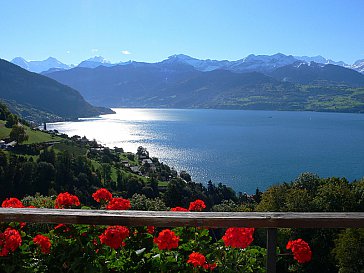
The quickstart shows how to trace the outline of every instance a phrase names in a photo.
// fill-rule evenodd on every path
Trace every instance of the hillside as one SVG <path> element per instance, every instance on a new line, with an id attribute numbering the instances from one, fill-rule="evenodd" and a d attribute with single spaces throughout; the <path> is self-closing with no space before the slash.
<path id="1" fill-rule="evenodd" d="M 364 112 L 364 75 L 350 69 L 334 65 L 309 65 L 296 66 L 292 65 L 284 66 L 265 74 L 259 72 L 237 73 L 226 70 L 200 71 L 188 64 L 171 60 L 168 62 L 164 62 L 151 64 L 134 62 L 129 64 L 118 65 L 110 67 L 100 66 L 96 68 L 78 68 L 46 74 L 47 76 L 73 88 L 79 91 L 87 100 L 96 105 L 112 107 L 151 107 L 174 108 L 212 108 L 235 109 L 286 110 L 332 111 L 351 112 Z"/>
<path id="2" fill-rule="evenodd" d="M 325 65 L 313 62 L 309 63 L 296 62 L 296 63 L 285 66 L 278 68 L 269 74 L 273 77 L 278 80 L 285 81 L 302 84 L 324 84 L 328 85 L 332 84 L 336 85 L 341 84 L 357 87 L 364 87 L 364 75 L 354 70 L 331 64 Z"/>
<path id="3" fill-rule="evenodd" d="M 66 119 L 75 119 L 79 117 L 85 117 L 94 116 L 107 113 L 113 113 L 110 109 L 92 106 L 75 90 L 58 82 L 38 74 L 29 72 L 15 65 L 0 59 L 0 99 L 7 103 L 12 110 L 28 120 L 40 122 L 45 120 Z"/>

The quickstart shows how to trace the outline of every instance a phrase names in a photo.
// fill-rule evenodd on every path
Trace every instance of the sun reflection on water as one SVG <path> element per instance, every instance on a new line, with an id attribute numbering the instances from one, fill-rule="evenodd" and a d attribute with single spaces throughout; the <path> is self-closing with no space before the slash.
<path id="1" fill-rule="evenodd" d="M 181 121 L 180 117 L 173 114 L 173 110 L 166 111 L 162 109 L 113 109 L 116 113 L 93 118 L 83 118 L 76 122 L 69 122 L 49 123 L 47 127 L 49 131 L 55 129 L 70 136 L 76 135 L 85 136 L 89 139 L 94 139 L 100 143 L 109 147 L 121 147 L 126 151 L 131 152 L 135 152 L 139 146 L 145 147 L 149 150 L 151 155 L 167 161 L 177 163 L 175 159 L 187 156 L 192 153 L 183 150 L 160 144 L 160 141 L 169 138 L 173 138 L 173 136 L 167 136 L 165 132 L 149 129 L 156 122 L 176 122 Z"/>
<path id="2" fill-rule="evenodd" d="M 93 118 L 86 118 L 76 122 L 65 122 L 46 125 L 49 130 L 55 129 L 70 136 L 77 135 L 93 139 L 108 147 L 121 147 L 125 151 L 136 152 L 139 145 L 147 148 L 151 155 L 179 171 L 186 170 L 197 181 L 206 183 L 210 179 L 215 182 L 221 182 L 243 191 L 252 192 L 258 187 L 264 190 L 268 185 L 282 181 L 290 181 L 295 178 L 302 172 L 311 171 L 323 176 L 344 176 L 351 180 L 363 176 L 363 153 L 358 152 L 364 150 L 364 115 L 323 113 L 256 111 L 204 110 L 200 109 L 189 110 L 163 109 L 112 109 L 117 113 Z"/>

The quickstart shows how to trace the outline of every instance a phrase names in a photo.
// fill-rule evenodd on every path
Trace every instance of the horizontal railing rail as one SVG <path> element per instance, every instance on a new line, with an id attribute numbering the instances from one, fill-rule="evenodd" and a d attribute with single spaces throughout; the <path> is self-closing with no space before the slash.
<path id="1" fill-rule="evenodd" d="M 224 228 L 238 226 L 244 227 L 267 228 L 337 228 L 364 227 L 364 212 L 178 212 L 162 211 L 106 210 L 55 209 L 17 208 L 0 208 L 0 222 L 24 222 L 47 223 L 81 224 L 108 225 L 145 226 L 149 225 L 170 227 L 185 226 L 202 226 L 214 228 Z"/>
<path id="2" fill-rule="evenodd" d="M 267 273 L 276 273 L 276 266 L 277 228 L 364 228 L 364 212 L 187 212 L 153 211 L 141 211 L 125 210 L 121 211 L 105 210 L 56 209 L 19 208 L 15 209 L 11 208 L 0 208 L 0 222 L 18 222 L 78 224 L 105 225 L 146 226 L 152 225 L 162 227 L 192 226 L 201 226 L 215 228 L 244 227 L 267 228 L 267 262 L 266 260 Z"/>

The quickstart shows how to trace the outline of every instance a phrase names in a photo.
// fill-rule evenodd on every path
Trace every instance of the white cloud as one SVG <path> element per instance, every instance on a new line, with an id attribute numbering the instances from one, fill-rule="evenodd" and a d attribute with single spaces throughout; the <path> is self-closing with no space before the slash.
<path id="1" fill-rule="evenodd" d="M 66 53 L 69 54 L 70 54 L 70 50 L 67 50 Z"/>
<path id="2" fill-rule="evenodd" d="M 124 55 L 129 55 L 132 53 L 127 50 L 123 50 L 120 52 Z"/>
<path id="3" fill-rule="evenodd" d="M 91 52 L 94 53 L 98 52 L 100 50 L 96 49 L 91 49 Z"/>

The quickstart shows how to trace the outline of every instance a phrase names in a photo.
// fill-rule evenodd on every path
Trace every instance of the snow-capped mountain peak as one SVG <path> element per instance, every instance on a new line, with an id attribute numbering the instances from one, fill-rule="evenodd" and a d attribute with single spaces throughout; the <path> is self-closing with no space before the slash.
<path id="1" fill-rule="evenodd" d="M 223 60 L 224 61 L 210 60 L 211 59 L 202 60 L 191 57 L 187 55 L 181 54 L 177 54 L 175 55 L 170 56 L 165 60 L 160 63 L 178 63 L 187 64 L 192 66 L 197 70 L 207 72 L 205 71 L 210 71 L 218 69 L 225 69 L 226 64 L 230 62 Z"/>
<path id="2" fill-rule="evenodd" d="M 240 60 L 231 63 L 230 70 L 236 72 L 251 72 L 255 71 L 260 72 L 268 72 L 280 67 L 287 65 L 294 64 L 297 60 L 293 56 L 289 55 L 288 56 L 281 53 L 279 53 L 272 55 L 257 55 L 251 54 L 244 58 Z"/>
<path id="3" fill-rule="evenodd" d="M 96 56 L 94 57 L 81 62 L 78 66 L 78 67 L 89 68 L 95 68 L 99 66 L 104 66 L 109 67 L 114 65 L 115 64 L 110 64 L 112 63 L 101 56 Z"/>
<path id="4" fill-rule="evenodd" d="M 85 61 L 100 63 L 105 64 L 103 63 L 108 64 L 112 63 L 101 56 L 95 56 L 95 57 L 88 59 Z"/>
<path id="5" fill-rule="evenodd" d="M 332 64 L 341 66 L 345 67 L 349 67 L 349 65 L 342 61 L 332 61 L 334 60 L 324 58 L 323 56 L 318 55 L 316 56 L 311 57 L 305 56 L 295 56 L 296 59 L 304 61 L 308 63 L 312 62 L 324 64 Z"/>
<path id="6" fill-rule="evenodd" d="M 12 60 L 10 61 L 14 64 L 19 66 L 24 69 L 29 70 L 29 66 L 27 61 L 23 58 L 21 57 L 17 57 Z"/>
<path id="7" fill-rule="evenodd" d="M 177 54 L 169 56 L 167 60 L 174 61 L 183 61 L 198 60 L 196 59 L 184 54 Z"/>
<path id="8" fill-rule="evenodd" d="M 354 63 L 351 67 L 353 69 L 361 73 L 364 73 L 364 59 L 360 59 L 362 60 L 358 60 L 355 62 Z"/>
<path id="9" fill-rule="evenodd" d="M 360 65 L 364 63 L 364 59 L 360 59 L 362 60 L 356 60 L 358 61 L 354 62 L 353 66 Z"/>
<path id="10" fill-rule="evenodd" d="M 39 73 L 46 71 L 47 71 L 54 68 L 63 70 L 71 68 L 71 67 L 57 60 L 56 58 L 50 57 L 45 60 L 41 61 L 27 61 L 23 58 L 19 57 L 15 57 L 11 62 L 23 68 L 32 72 Z"/>

